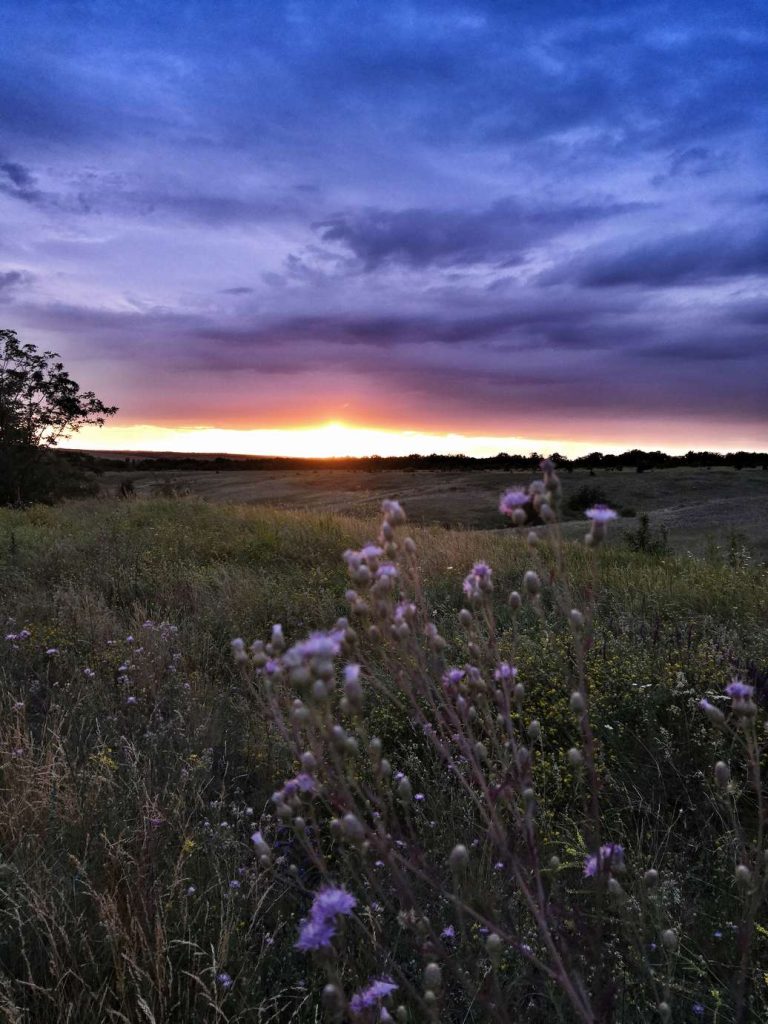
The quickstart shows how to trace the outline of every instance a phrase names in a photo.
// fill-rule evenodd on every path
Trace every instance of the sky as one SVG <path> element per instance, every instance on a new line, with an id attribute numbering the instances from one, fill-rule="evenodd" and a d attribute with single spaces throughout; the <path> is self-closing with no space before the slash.
<path id="1" fill-rule="evenodd" d="M 402 451 L 610 451 L 628 448 L 767 449 L 768 443 L 768 23 L 764 0 L 647 2 L 579 0 L 375 0 L 0 0 L 0 326 L 16 329 L 23 340 L 61 352 L 75 379 L 121 411 L 101 432 L 86 429 L 75 442 L 81 446 L 318 455 Z"/>

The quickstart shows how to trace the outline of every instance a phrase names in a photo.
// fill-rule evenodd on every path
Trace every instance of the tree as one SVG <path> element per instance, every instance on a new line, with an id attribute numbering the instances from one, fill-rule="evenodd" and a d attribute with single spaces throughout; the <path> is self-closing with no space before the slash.
<path id="1" fill-rule="evenodd" d="M 65 369 L 57 353 L 50 351 L 39 352 L 34 345 L 21 343 L 15 331 L 0 329 L 0 505 L 34 500 L 49 501 L 59 496 L 73 481 L 72 467 L 52 458 L 51 451 L 62 440 L 70 437 L 86 424 L 104 425 L 105 419 L 117 412 L 117 407 L 104 405 L 92 391 L 83 392 Z"/>

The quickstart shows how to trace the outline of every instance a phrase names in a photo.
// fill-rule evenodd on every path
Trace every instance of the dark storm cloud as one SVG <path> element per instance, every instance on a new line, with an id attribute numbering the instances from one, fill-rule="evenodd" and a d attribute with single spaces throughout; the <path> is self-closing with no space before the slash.
<path id="1" fill-rule="evenodd" d="M 768 273 L 768 226 L 754 230 L 735 225 L 729 230 L 724 228 L 708 229 L 660 238 L 618 252 L 615 248 L 595 250 L 542 275 L 542 284 L 569 280 L 583 286 L 598 288 L 637 285 L 648 288 L 665 288 Z"/>
<path id="2" fill-rule="evenodd" d="M 0 163 L 0 192 L 23 201 L 33 203 L 40 201 L 43 194 L 36 188 L 36 181 L 30 170 L 22 164 L 11 161 Z"/>
<path id="3" fill-rule="evenodd" d="M 397 262 L 416 267 L 445 266 L 502 261 L 508 264 L 520 261 L 531 246 L 578 225 L 642 209 L 642 203 L 623 203 L 607 200 L 600 204 L 537 207 L 525 204 L 516 198 L 503 198 L 481 211 L 416 208 L 394 211 L 370 209 L 337 215 L 315 225 L 323 242 L 341 243 L 358 259 L 366 271 L 371 271 L 388 262 Z"/>

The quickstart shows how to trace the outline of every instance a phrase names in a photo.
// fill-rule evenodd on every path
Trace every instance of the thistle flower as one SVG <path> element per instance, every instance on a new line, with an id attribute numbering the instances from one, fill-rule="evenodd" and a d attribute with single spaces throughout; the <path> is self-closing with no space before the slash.
<path id="1" fill-rule="evenodd" d="M 503 514 L 512 517 L 517 509 L 520 509 L 530 502 L 530 496 L 523 490 L 519 489 L 510 489 L 501 496 L 499 504 L 499 511 Z"/>
<path id="2" fill-rule="evenodd" d="M 618 844 L 603 844 L 597 854 L 589 856 L 585 859 L 583 873 L 585 877 L 594 877 L 601 871 L 621 870 L 624 866 L 624 847 Z"/>
<path id="3" fill-rule="evenodd" d="M 603 504 L 597 504 L 585 511 L 585 516 L 592 521 L 596 523 L 605 524 L 617 518 L 617 512 Z"/>
<path id="4" fill-rule="evenodd" d="M 735 677 L 725 689 L 725 693 L 733 699 L 734 704 L 750 699 L 753 695 L 754 691 L 754 687 L 747 684 Z"/>
<path id="5" fill-rule="evenodd" d="M 353 995 L 349 1003 L 349 1009 L 353 1016 L 359 1015 L 365 1010 L 376 1006 L 399 987 L 390 978 L 372 980 L 366 987 Z"/>

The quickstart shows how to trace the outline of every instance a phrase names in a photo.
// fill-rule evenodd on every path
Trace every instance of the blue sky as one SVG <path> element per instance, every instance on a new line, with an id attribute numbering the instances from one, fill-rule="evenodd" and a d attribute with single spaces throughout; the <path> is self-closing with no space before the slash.
<path id="1" fill-rule="evenodd" d="M 232 428 L 290 426 L 338 419 L 370 426 L 483 435 L 702 447 L 768 447 L 768 103 L 768 19 L 763 3 L 431 2 L 238 2 L 52 2 L 0 0 L 0 321 L 29 340 L 60 350 L 82 382 L 121 406 L 121 423 Z"/>

